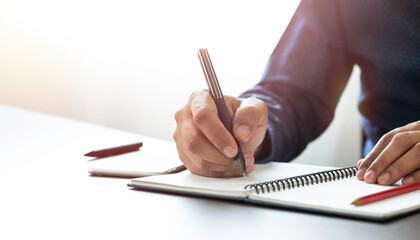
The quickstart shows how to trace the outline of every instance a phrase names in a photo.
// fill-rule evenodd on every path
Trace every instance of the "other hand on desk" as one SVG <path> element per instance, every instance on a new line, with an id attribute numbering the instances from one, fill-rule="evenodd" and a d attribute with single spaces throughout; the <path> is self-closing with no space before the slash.
<path id="1" fill-rule="evenodd" d="M 242 176 L 232 159 L 237 153 L 238 148 L 234 139 L 219 119 L 217 109 L 214 101 L 209 91 L 205 90 L 195 92 L 191 95 L 187 104 L 174 115 L 178 126 L 173 136 L 175 141 L 180 159 L 191 172 L 199 175 L 213 177 L 229 177 Z M 266 134 L 268 118 L 268 112 L 266 104 L 262 101 L 255 98 L 240 99 L 230 96 L 225 96 L 225 101 L 231 117 L 233 121 L 233 132 L 236 139 L 240 142 L 245 157 L 246 167 L 246 172 L 248 173 L 254 170 L 254 155 L 262 142 Z"/>
<path id="2" fill-rule="evenodd" d="M 357 165 L 359 170 L 356 176 L 361 180 L 363 180 L 369 183 L 378 183 L 382 185 L 391 185 L 403 178 L 402 184 L 408 184 L 414 182 L 420 182 L 420 121 L 417 121 L 391 131 L 383 136 L 369 154 L 364 159 L 360 160 Z"/>

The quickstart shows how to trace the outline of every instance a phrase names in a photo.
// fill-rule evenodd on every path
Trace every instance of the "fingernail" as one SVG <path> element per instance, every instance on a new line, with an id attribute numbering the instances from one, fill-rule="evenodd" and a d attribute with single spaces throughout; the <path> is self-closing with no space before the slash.
<path id="1" fill-rule="evenodd" d="M 414 182 L 414 178 L 412 177 L 408 177 L 404 179 L 403 182 L 404 186 L 406 184 L 410 184 Z"/>
<path id="2" fill-rule="evenodd" d="M 359 168 L 361 163 L 363 160 L 364 159 L 360 159 L 357 163 L 357 167 Z"/>
<path id="3" fill-rule="evenodd" d="M 224 153 L 227 157 L 234 157 L 235 152 L 233 148 L 230 146 L 226 147 L 225 146 Z"/>
<path id="4" fill-rule="evenodd" d="M 360 169 L 359 170 L 357 173 L 357 178 L 359 179 L 363 179 L 366 171 L 366 168 L 365 167 Z"/>
<path id="5" fill-rule="evenodd" d="M 364 177 L 365 181 L 369 183 L 374 183 L 375 181 L 375 172 L 372 170 L 371 170 L 367 172 Z"/>
<path id="6" fill-rule="evenodd" d="M 388 184 L 389 181 L 391 177 L 389 173 L 387 172 L 383 174 L 381 174 L 378 178 L 378 182 L 381 184 Z"/>
<path id="7" fill-rule="evenodd" d="M 244 125 L 239 125 L 241 126 L 237 127 L 237 131 L 243 138 L 248 139 L 250 131 L 249 127 Z"/>

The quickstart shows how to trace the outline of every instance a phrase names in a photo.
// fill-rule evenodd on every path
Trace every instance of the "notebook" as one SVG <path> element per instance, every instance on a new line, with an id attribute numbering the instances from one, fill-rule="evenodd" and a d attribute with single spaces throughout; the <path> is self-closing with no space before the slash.
<path id="1" fill-rule="evenodd" d="M 133 188 L 151 190 L 157 190 L 163 192 L 173 192 L 183 194 L 241 201 L 252 204 L 256 204 L 321 213 L 378 221 L 388 220 L 416 211 L 420 209 L 420 191 L 413 192 L 373 203 L 356 207 L 350 203 L 354 200 L 363 196 L 388 189 L 392 187 L 366 183 L 355 178 L 357 167 L 337 168 L 289 163 L 269 163 L 267 164 L 257 164 L 254 171 L 246 177 L 230 178 L 211 178 L 199 176 L 186 171 L 170 175 L 155 176 L 131 179 L 128 185 Z"/>

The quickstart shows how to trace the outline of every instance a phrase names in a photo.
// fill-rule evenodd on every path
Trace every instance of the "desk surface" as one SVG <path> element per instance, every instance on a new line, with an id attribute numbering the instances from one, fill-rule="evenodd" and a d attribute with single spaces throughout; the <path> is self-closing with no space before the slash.
<path id="1" fill-rule="evenodd" d="M 20 109 L 0 104 L 0 239 L 126 239 L 130 238 L 185 239 L 191 238 L 208 239 L 240 239 L 279 238 L 292 239 L 417 239 L 420 234 L 420 213 L 385 223 L 377 223 L 248 205 L 234 202 L 130 190 L 127 186 L 128 179 L 90 177 L 86 169 L 92 162 L 89 158 L 83 157 L 83 153 L 109 146 L 116 146 L 143 140 L 144 144 L 141 150 L 132 154 L 141 161 L 152 161 L 165 166 L 179 162 L 174 144 L 143 136 L 50 115 Z"/>

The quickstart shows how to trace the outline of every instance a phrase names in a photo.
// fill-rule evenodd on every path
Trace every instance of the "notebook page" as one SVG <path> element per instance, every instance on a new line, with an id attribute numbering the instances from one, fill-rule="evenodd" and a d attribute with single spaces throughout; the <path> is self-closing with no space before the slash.
<path id="1" fill-rule="evenodd" d="M 353 177 L 334 181 L 315 185 L 311 185 L 273 193 L 265 194 L 252 194 L 249 198 L 251 199 L 306 208 L 311 208 L 325 211 L 338 212 L 344 213 L 378 217 L 385 217 L 415 209 L 420 207 L 420 191 L 414 192 L 377 202 L 357 207 L 350 203 L 357 198 L 391 188 L 392 187 L 373 184 L 368 184 Z"/>
<path id="2" fill-rule="evenodd" d="M 246 185 L 265 181 L 269 181 L 282 178 L 319 171 L 329 170 L 332 167 L 323 167 L 300 164 L 284 163 L 268 163 L 256 165 L 256 169 L 246 177 L 230 178 L 211 178 L 199 176 L 186 171 L 180 173 L 167 175 L 147 177 L 132 179 L 131 181 L 131 185 L 136 186 L 140 186 L 177 191 L 183 191 L 197 193 L 204 193 L 213 195 L 228 196 L 236 196 L 245 197 L 249 195 L 251 191 L 249 190 L 243 190 Z"/>
<path id="3" fill-rule="evenodd" d="M 239 197 L 243 198 L 249 195 L 250 191 L 244 191 L 243 188 L 247 180 L 244 178 L 211 178 L 199 176 L 188 171 L 184 171 L 179 173 L 166 175 L 153 176 L 149 177 L 137 178 L 131 180 L 131 185 L 135 187 L 142 187 L 151 188 L 159 190 L 166 190 L 178 192 L 184 192 L 209 195 L 231 197 Z M 252 178 L 250 175 L 246 179 Z"/>

